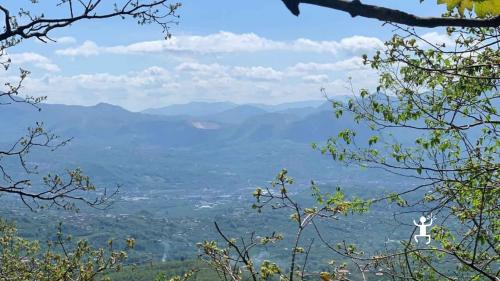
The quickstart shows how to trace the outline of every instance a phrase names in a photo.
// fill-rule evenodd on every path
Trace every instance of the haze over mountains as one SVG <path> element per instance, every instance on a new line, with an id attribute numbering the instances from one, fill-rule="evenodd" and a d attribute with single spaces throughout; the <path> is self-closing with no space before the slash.
<path id="1" fill-rule="evenodd" d="M 373 133 L 366 124 L 357 124 L 347 112 L 340 119 L 336 118 L 330 102 L 309 101 L 276 105 L 249 104 L 241 105 L 226 102 L 208 103 L 197 102 L 137 112 L 128 111 L 118 106 L 102 103 L 92 106 L 80 106 L 49 104 L 40 105 L 41 111 L 22 103 L 3 105 L 0 114 L 3 135 L 0 146 L 7 147 L 27 133 L 25 129 L 39 122 L 43 122 L 46 129 L 62 138 L 73 138 L 68 145 L 47 156 L 47 151 L 33 154 L 33 161 L 47 172 L 74 166 L 86 168 L 87 173 L 104 182 L 127 182 L 134 187 L 142 187 L 160 183 L 167 185 L 173 182 L 191 186 L 196 182 L 208 186 L 212 184 L 227 188 L 236 182 L 241 187 L 251 182 L 258 184 L 272 179 L 281 168 L 288 168 L 297 177 L 307 182 L 312 179 L 334 179 L 340 175 L 346 176 L 346 170 L 357 175 L 359 168 L 342 166 L 329 157 L 311 148 L 312 143 L 324 144 L 329 138 L 348 128 L 357 131 L 358 145 L 366 145 Z M 414 141 L 416 136 L 396 134 L 399 141 Z M 364 172 L 363 176 L 369 177 L 374 173 Z"/>
<path id="2" fill-rule="evenodd" d="M 115 145 L 122 144 L 180 146 L 189 146 L 201 144 L 254 141 L 276 139 L 302 142 L 323 141 L 340 129 L 339 125 L 349 125 L 335 119 L 329 103 L 315 101 L 274 105 L 239 105 L 225 102 L 209 103 L 198 102 L 147 110 L 142 113 L 131 112 L 117 106 L 101 103 L 91 107 L 48 104 L 42 104 L 40 113 L 32 107 L 24 104 L 5 106 L 0 113 L 1 120 L 9 120 L 12 116 L 16 116 L 15 121 L 3 124 L 7 139 L 17 138 L 24 133 L 25 128 L 32 125 L 36 121 L 43 121 L 47 128 L 60 135 L 72 137 L 78 142 L 88 142 L 107 143 Z"/>
<path id="3" fill-rule="evenodd" d="M 253 202 L 252 193 L 257 186 L 266 186 L 283 167 L 295 181 L 292 192 L 309 201 L 311 179 L 321 185 L 322 190 L 329 192 L 340 186 L 352 193 L 368 195 L 383 191 L 388 186 L 398 188 L 412 184 L 376 170 L 363 170 L 356 166 L 344 166 L 310 147 L 312 142 L 322 143 L 345 128 L 355 129 L 362 140 L 372 134 L 366 125 L 356 124 L 349 115 L 337 120 L 329 102 L 305 102 L 270 106 L 253 104 L 239 105 L 227 103 L 194 103 L 138 112 L 131 112 L 117 106 L 101 103 L 91 107 L 48 104 L 41 104 L 41 112 L 26 104 L 0 105 L 0 123 L 3 129 L 0 147 L 9 147 L 26 132 L 26 128 L 41 120 L 47 129 L 63 138 L 73 138 L 69 144 L 54 151 L 47 149 L 35 149 L 29 155 L 27 165 L 38 167 L 39 175 L 33 175 L 33 186 L 40 184 L 40 177 L 49 173 L 65 174 L 66 169 L 81 168 L 98 187 L 98 191 L 120 185 L 120 191 L 111 209 L 101 212 L 86 209 L 70 232 L 83 236 L 89 240 L 106 245 L 108 238 L 126 235 L 137 238 L 139 247 L 131 256 L 132 260 L 157 259 L 179 259 L 196 255 L 196 242 L 214 238 L 213 221 L 217 221 L 227 229 L 253 229 L 263 218 L 250 208 Z M 33 235 L 51 235 L 50 221 L 62 220 L 70 226 L 76 218 L 71 214 L 62 216 L 55 213 L 54 217 L 37 217 L 32 221 L 20 221 L 21 228 L 30 229 L 27 233 Z M 357 222 L 350 219 L 342 222 L 342 235 L 361 242 L 364 232 Z M 16 213 L 28 211 L 6 196 L 1 198 L 0 204 L 7 204 L 5 217 L 13 217 Z M 260 225 L 258 230 L 267 233 L 278 224 L 283 230 L 287 228 L 286 220 L 278 219 L 271 214 L 264 220 L 271 222 Z M 26 178 L 26 173 L 14 164 L 14 178 Z M 375 210 L 374 217 L 380 216 Z"/>
<path id="4" fill-rule="evenodd" d="M 171 116 L 172 115 L 204 116 L 221 113 L 225 111 L 237 109 L 239 107 L 244 107 L 263 110 L 261 112 L 273 112 L 291 109 L 310 108 L 315 108 L 325 104 L 325 101 L 308 101 L 285 103 L 275 105 L 257 104 L 249 104 L 241 105 L 229 102 L 194 102 L 183 104 L 177 104 L 163 107 L 147 109 L 142 112 L 146 113 Z"/>
<path id="5" fill-rule="evenodd" d="M 144 113 L 128 111 L 120 107 L 103 103 L 88 107 L 51 104 L 41 104 L 41 112 L 26 104 L 14 104 L 3 106 L 0 115 L 4 135 L 0 145 L 8 146 L 26 133 L 26 128 L 41 120 L 47 129 L 63 138 L 73 138 L 70 144 L 54 152 L 47 158 L 47 151 L 35 152 L 31 158 L 44 172 L 61 171 L 68 167 L 81 167 L 96 180 L 104 183 L 115 182 L 123 184 L 125 188 L 172 188 L 172 182 L 179 187 L 198 185 L 207 187 L 214 186 L 237 189 L 246 186 L 251 182 L 258 184 L 271 180 L 281 168 L 287 168 L 306 183 L 313 178 L 333 178 L 346 171 L 328 157 L 311 148 L 311 142 L 323 143 L 331 136 L 346 128 L 357 128 L 361 136 L 371 134 L 365 126 L 357 125 L 349 118 L 336 119 L 329 103 L 313 101 L 270 106 L 266 105 L 239 105 L 228 103 L 195 103 L 171 106 L 162 109 L 148 110 Z"/>

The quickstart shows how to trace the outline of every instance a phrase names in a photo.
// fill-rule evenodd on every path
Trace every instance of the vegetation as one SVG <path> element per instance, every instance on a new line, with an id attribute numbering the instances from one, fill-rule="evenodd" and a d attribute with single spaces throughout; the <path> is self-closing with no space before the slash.
<path id="1" fill-rule="evenodd" d="M 56 235 L 56 239 L 47 243 L 43 249 L 38 241 L 30 241 L 22 238 L 17 235 L 15 228 L 1 220 L 0 222 L 0 255 L 1 259 L 0 276 L 1 280 L 17 280 L 21 281 L 28 280 L 94 280 L 103 273 L 112 269 L 118 271 L 127 256 L 124 251 L 115 251 L 113 245 L 113 241 L 109 241 L 109 247 L 106 249 L 101 248 L 97 249 L 92 248 L 87 241 L 81 240 L 73 246 L 69 243 L 72 237 L 64 237 L 60 230 Z M 128 245 L 133 246 L 133 241 L 130 240 Z"/>
<path id="2" fill-rule="evenodd" d="M 185 261 L 171 261 L 158 264 L 154 264 L 138 266 L 129 266 L 118 272 L 114 272 L 107 275 L 110 278 L 115 281 L 125 281 L 129 280 L 144 281 L 152 281 L 175 280 L 173 281 L 188 279 L 198 281 L 204 281 L 217 280 L 217 275 L 213 271 L 200 261 L 194 260 L 187 260 Z M 180 276 L 176 279 L 171 279 L 167 276 Z"/>

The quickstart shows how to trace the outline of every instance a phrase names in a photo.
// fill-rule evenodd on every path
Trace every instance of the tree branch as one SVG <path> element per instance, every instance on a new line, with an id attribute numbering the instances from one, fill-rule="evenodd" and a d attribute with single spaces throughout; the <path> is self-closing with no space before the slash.
<path id="1" fill-rule="evenodd" d="M 34 37 L 44 41 L 42 38 L 47 36 L 51 30 L 68 26 L 76 22 L 84 20 L 95 20 L 129 16 L 136 19 L 139 24 L 150 23 L 155 23 L 160 24 L 169 37 L 168 29 L 169 25 L 174 22 L 169 18 L 177 18 L 175 11 L 180 7 L 180 3 L 168 4 L 169 0 L 159 0 L 147 2 L 141 2 L 137 0 L 133 2 L 127 1 L 122 7 L 115 7 L 113 11 L 105 12 L 101 14 L 96 12 L 102 1 L 100 0 L 94 2 L 90 1 L 86 4 L 80 1 L 83 10 L 79 14 L 75 15 L 70 1 L 70 16 L 59 18 L 44 18 L 43 15 L 34 17 L 29 14 L 30 20 L 27 24 L 20 24 L 14 28 L 11 27 L 9 19 L 9 11 L 1 5 L 0 10 L 3 11 L 6 21 L 4 31 L 0 33 L 0 42 L 16 36 L 26 39 Z"/>
<path id="2" fill-rule="evenodd" d="M 4 7 L 0 5 L 0 10 L 4 13 L 5 21 L 5 33 L 10 33 L 12 30 L 10 22 L 10 14 L 8 10 Z"/>
<path id="3" fill-rule="evenodd" d="M 349 1 L 343 0 L 282 0 L 290 11 L 295 15 L 298 16 L 300 12 L 299 8 L 299 4 L 304 3 L 342 11 L 349 13 L 353 17 L 358 16 L 380 20 L 380 21 L 397 23 L 412 26 L 425 27 L 429 28 L 445 26 L 464 27 L 496 27 L 500 26 L 500 16 L 486 19 L 453 18 L 437 17 L 421 17 L 398 10 L 372 5 L 362 3 L 358 0 Z"/>

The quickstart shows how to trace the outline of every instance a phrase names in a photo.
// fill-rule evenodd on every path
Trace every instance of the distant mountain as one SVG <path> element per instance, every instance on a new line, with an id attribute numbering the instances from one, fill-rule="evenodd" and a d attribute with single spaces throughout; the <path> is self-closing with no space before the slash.
<path id="1" fill-rule="evenodd" d="M 312 100 L 308 101 L 293 102 L 285 103 L 272 105 L 262 104 L 249 104 L 256 107 L 258 107 L 267 111 L 274 112 L 288 110 L 292 109 L 311 108 L 315 108 L 320 106 L 326 102 L 325 100 Z"/>
<path id="2" fill-rule="evenodd" d="M 288 114 L 275 112 L 256 116 L 247 120 L 239 125 L 234 127 L 232 132 L 230 133 L 229 138 L 232 141 L 244 143 L 245 142 L 259 142 L 273 140 L 282 140 L 283 131 L 290 126 L 298 117 L 292 114 Z"/>
<path id="3" fill-rule="evenodd" d="M 248 104 L 237 104 L 229 102 L 192 102 L 184 104 L 176 104 L 158 108 L 153 108 L 142 111 L 142 113 L 171 116 L 211 117 L 218 114 L 222 114 L 223 112 L 232 110 L 249 112 L 258 109 L 269 112 L 276 112 L 294 109 L 313 109 L 321 106 L 327 102 L 326 100 L 312 100 L 310 101 L 292 102 L 272 105 L 256 103 Z M 231 115 L 231 113 L 227 113 L 227 115 Z"/>
<path id="4" fill-rule="evenodd" d="M 236 124 L 241 123 L 250 118 L 260 115 L 268 113 L 268 111 L 262 109 L 251 105 L 241 105 L 215 114 L 203 116 L 205 120 L 206 119 L 223 123 L 232 124 Z"/>
<path id="5" fill-rule="evenodd" d="M 133 144 L 146 145 L 172 145 L 176 146 L 193 145 L 202 141 L 213 132 L 201 129 L 199 124 L 180 116 L 165 116 L 144 114 L 131 112 L 117 106 L 102 103 L 94 106 L 74 106 L 51 104 L 40 104 L 41 111 L 38 111 L 31 106 L 24 104 L 15 104 L 1 107 L 0 115 L 2 130 L 2 138 L 0 142 L 5 142 L 14 140 L 26 133 L 26 128 L 32 126 L 39 121 L 43 122 L 46 128 L 59 135 L 66 137 L 73 137 L 76 143 L 92 145 L 101 145 L 110 143 L 116 145 L 129 145 Z"/>
<path id="6" fill-rule="evenodd" d="M 241 142 L 242 143 L 269 140 L 288 140 L 300 143 L 307 143 L 324 140 L 347 127 L 368 132 L 368 128 L 357 125 L 351 119 L 337 120 L 329 106 L 322 104 L 317 107 L 290 107 L 302 105 L 298 103 L 274 106 L 274 110 L 269 112 L 255 105 L 236 105 L 228 103 L 218 103 L 214 104 L 196 103 L 186 104 L 175 109 L 171 107 L 170 115 L 160 115 L 131 112 L 117 106 L 101 103 L 94 106 L 75 106 L 51 104 L 42 104 L 40 112 L 25 104 L 16 104 L 3 107 L 0 113 L 3 137 L 1 141 L 11 141 L 22 136 L 28 126 L 32 126 L 37 121 L 43 121 L 46 127 L 55 133 L 67 137 L 74 137 L 77 143 L 102 145 L 109 143 L 116 145 L 150 145 L 174 147 L 187 147 L 195 145 L 205 145 Z M 213 114 L 201 114 L 208 112 L 213 112 L 229 106 L 233 107 Z M 361 136 L 369 133 L 359 132 Z M 15 121 L 9 121 L 15 116 Z M 191 107 L 193 112 L 187 111 Z M 172 114 L 179 111 L 179 115 Z"/>
<path id="7" fill-rule="evenodd" d="M 200 116 L 216 114 L 230 109 L 239 106 L 233 103 L 227 102 L 190 102 L 192 103 L 170 105 L 165 107 L 148 109 L 144 110 L 143 113 L 159 115 L 173 116 L 176 115 L 182 115 L 199 117 Z"/>

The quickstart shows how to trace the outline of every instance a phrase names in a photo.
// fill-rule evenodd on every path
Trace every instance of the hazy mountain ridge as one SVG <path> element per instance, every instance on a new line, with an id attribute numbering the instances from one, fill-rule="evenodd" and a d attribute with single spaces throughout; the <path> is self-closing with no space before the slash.
<path id="1" fill-rule="evenodd" d="M 271 105 L 255 103 L 239 104 L 228 102 L 193 102 L 182 104 L 175 104 L 167 106 L 155 108 L 150 108 L 142 111 L 142 113 L 170 116 L 181 115 L 197 117 L 213 115 L 242 106 L 246 107 L 249 106 L 269 112 L 281 111 L 290 109 L 294 109 L 312 107 L 319 107 L 326 102 L 323 100 L 310 100 L 312 101 L 293 102 Z"/>
<path id="2" fill-rule="evenodd" d="M 347 115 L 337 120 L 330 104 L 326 103 L 318 107 L 306 109 L 311 113 L 304 114 L 304 108 L 291 108 L 274 112 L 255 110 L 253 105 L 236 107 L 219 116 L 232 116 L 233 120 L 241 120 L 232 124 L 215 121 L 208 117 L 154 115 L 127 111 L 120 107 L 102 103 L 91 107 L 43 104 L 40 112 L 27 104 L 17 104 L 3 107 L 0 111 L 0 121 L 5 133 L 0 145 L 6 148 L 26 133 L 26 128 L 41 120 L 47 128 L 62 138 L 73 138 L 69 144 L 47 156 L 47 151 L 36 152 L 29 158 L 43 168 L 42 172 L 63 171 L 69 167 L 80 167 L 99 182 L 105 183 L 116 182 L 124 185 L 126 189 L 145 188 L 200 187 L 212 186 L 217 189 L 241 188 L 250 184 L 261 184 L 273 178 L 281 168 L 288 168 L 294 176 L 305 181 L 315 178 L 332 179 L 339 175 L 357 173 L 358 167 L 342 167 L 328 156 L 311 149 L 311 143 L 316 142 L 321 144 L 344 129 L 349 128 L 356 130 L 361 138 L 368 137 L 372 133 L 366 125 L 358 125 Z M 12 116 L 19 116 L 12 121 Z M 370 176 L 370 172 L 362 174 Z"/>
<path id="3" fill-rule="evenodd" d="M 239 105 L 233 103 L 227 102 L 212 102 L 214 103 L 206 102 L 190 102 L 192 103 L 180 104 L 176 104 L 163 107 L 147 109 L 141 112 L 145 113 L 158 115 L 173 116 L 177 115 L 196 116 L 200 116 L 214 114 L 233 108 Z"/>
<path id="4" fill-rule="evenodd" d="M 179 112 L 180 115 L 171 115 L 157 114 L 130 112 L 118 106 L 101 103 L 94 106 L 78 106 L 47 104 L 40 105 L 40 112 L 26 104 L 16 104 L 3 107 L 0 113 L 1 120 L 9 120 L 9 117 L 16 116 L 15 122 L 4 122 L 3 126 L 6 131 L 5 140 L 17 138 L 24 133 L 26 128 L 38 121 L 43 122 L 47 128 L 57 134 L 70 137 L 86 142 L 133 143 L 175 146 L 188 146 L 215 142 L 252 141 L 277 138 L 303 142 L 316 141 L 324 138 L 324 134 L 321 129 L 331 134 L 333 132 L 327 128 L 336 123 L 330 110 L 326 110 L 324 105 L 316 107 L 300 107 L 301 103 L 268 106 L 276 110 L 266 110 L 254 105 L 235 105 L 231 108 L 219 111 L 223 108 L 227 108 L 230 103 L 203 103 L 203 116 L 198 116 L 202 112 L 194 110 L 192 115 L 188 115 L 183 111 L 191 106 L 200 107 L 201 103 L 196 103 L 189 105 L 169 106 L 170 112 Z M 204 115 L 208 112 L 213 113 Z"/>

